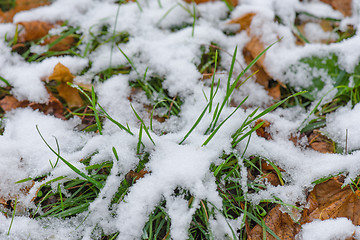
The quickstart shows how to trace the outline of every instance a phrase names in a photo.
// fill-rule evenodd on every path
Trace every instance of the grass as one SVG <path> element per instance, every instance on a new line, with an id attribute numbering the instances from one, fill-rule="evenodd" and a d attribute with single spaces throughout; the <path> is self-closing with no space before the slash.
<path id="1" fill-rule="evenodd" d="M 222 156 L 223 162 L 219 166 L 212 165 L 210 170 L 214 175 L 219 193 L 223 200 L 223 209 L 218 209 L 210 202 L 205 199 L 198 199 L 200 206 L 191 206 L 196 198 L 185 189 L 174 189 L 174 196 L 183 197 L 188 203 L 189 208 L 196 207 L 189 229 L 189 239 L 213 239 L 210 220 L 216 218 L 216 214 L 221 214 L 227 219 L 232 220 L 244 215 L 244 221 L 250 226 L 261 223 L 267 211 L 279 202 L 274 199 L 261 202 L 256 206 L 248 202 L 246 195 L 250 192 L 257 192 L 267 188 L 260 177 L 248 182 L 246 188 L 239 179 L 247 178 L 243 174 L 245 169 L 257 169 L 259 175 L 264 174 L 259 163 L 261 158 L 247 159 L 239 157 L 234 148 L 234 153 Z M 107 161 L 100 164 L 89 165 L 91 157 L 82 161 L 85 166 L 86 172 L 79 170 L 48 145 L 44 139 L 45 143 L 58 158 L 82 178 L 68 180 L 65 176 L 43 183 L 35 201 L 38 207 L 31 215 L 36 218 L 52 217 L 67 218 L 78 214 L 87 210 L 91 202 L 96 199 L 111 170 L 113 162 Z M 251 66 L 262 55 L 259 55 L 245 70 L 238 75 L 235 81 L 231 83 L 231 75 L 228 79 L 227 92 L 222 102 L 214 103 L 214 97 L 219 89 L 214 84 L 215 73 L 213 76 L 209 101 L 203 112 L 193 126 L 180 143 L 182 144 L 203 118 L 210 105 L 217 106 L 210 110 L 212 121 L 208 129 L 204 134 L 208 136 L 203 146 L 208 144 L 221 127 L 239 108 L 246 99 L 234 109 L 233 113 L 227 116 L 221 116 L 222 111 L 227 104 L 234 91 L 239 85 L 240 79 Z M 165 208 L 166 202 L 162 201 L 153 211 L 150 215 L 143 231 L 142 239 L 169 239 L 170 235 L 171 220 L 167 214 Z M 101 135 L 102 123 L 100 119 L 107 118 L 121 129 L 133 135 L 129 127 L 122 124 L 111 118 L 101 106 L 97 103 L 94 88 L 89 94 L 77 86 L 71 85 L 81 91 L 90 104 L 89 108 L 94 113 L 90 114 L 95 118 L 94 131 Z M 257 114 L 257 110 L 250 114 L 243 124 L 233 135 L 233 147 L 250 136 L 261 124 L 250 128 L 251 123 L 260 118 L 285 102 L 287 98 Z M 136 117 L 140 123 L 139 137 L 136 151 L 139 157 L 139 162 L 134 172 L 140 174 L 144 169 L 148 161 L 149 154 L 142 141 L 144 133 L 155 144 L 151 136 L 153 133 L 135 109 L 131 106 Z M 154 81 L 145 81 L 146 74 L 143 79 L 136 82 L 141 90 L 145 92 L 149 99 L 155 95 L 159 96 L 162 90 L 165 97 L 159 100 L 169 105 L 177 99 L 166 97 L 166 91 L 162 88 L 160 80 Z M 112 203 L 118 203 L 124 200 L 131 186 L 136 183 L 136 178 L 130 177 L 128 173 L 123 179 L 117 192 L 112 199 Z M 245 239 L 248 233 L 244 225 L 239 233 L 231 228 L 232 236 L 230 237 Z M 212 61 L 214 72 L 217 67 L 218 57 L 217 50 Z M 230 71 L 232 75 L 237 49 L 235 49 Z M 50 187 L 55 181 L 59 182 L 55 191 Z M 263 226 L 271 235 L 276 236 L 268 227 Z M 276 171 L 280 180 L 284 184 L 280 171 Z M 113 149 L 115 159 L 119 159 L 114 147 Z M 106 238 L 116 237 L 118 233 L 114 233 Z M 67 192 L 66 196 L 61 192 L 62 188 Z M 132 66 L 134 72 L 136 67 Z M 302 94 L 298 92 L 295 96 Z M 38 128 L 41 137 L 41 133 Z"/>
<path id="2" fill-rule="evenodd" d="M 258 224 L 263 226 L 264 230 L 275 238 L 279 239 L 271 229 L 263 224 L 265 215 L 277 204 L 288 206 L 279 199 L 263 199 L 257 205 L 248 200 L 248 195 L 266 190 L 268 183 L 264 179 L 268 173 L 261 168 L 264 161 L 271 165 L 281 185 L 287 184 L 280 169 L 270 160 L 258 156 L 244 157 L 246 147 L 240 152 L 238 148 L 239 143 L 250 140 L 252 135 L 263 123 L 253 126 L 254 122 L 280 106 L 289 107 L 297 104 L 307 109 L 315 100 L 315 93 L 323 88 L 324 84 L 320 78 L 314 78 L 308 93 L 304 91 L 296 91 L 290 86 L 283 90 L 283 99 L 264 110 L 257 109 L 250 113 L 243 123 L 231 136 L 232 151 L 219 157 L 223 160 L 218 164 L 211 164 L 209 171 L 213 174 L 218 193 L 222 200 L 222 208 L 219 209 L 207 199 L 198 199 L 186 189 L 176 188 L 172 194 L 187 201 L 189 208 L 196 208 L 188 230 L 188 239 L 213 239 L 214 235 L 210 222 L 221 214 L 227 222 L 241 218 L 243 224 L 236 230 L 229 225 L 229 239 L 247 239 L 251 228 Z M 75 85 L 71 85 L 79 90 L 87 103 L 85 106 L 67 112 L 66 119 L 74 115 L 82 117 L 85 127 L 81 130 L 101 135 L 103 131 L 103 123 L 106 119 L 116 125 L 120 130 L 137 137 L 136 153 L 138 157 L 138 164 L 128 174 L 124 174 L 118 188 L 111 201 L 109 209 L 124 201 L 132 186 L 136 184 L 137 176 L 144 174 L 150 154 L 143 141 L 146 136 L 155 146 L 152 118 L 163 119 L 180 116 L 183 100 L 177 95 L 173 96 L 162 86 L 166 77 L 153 74 L 147 77 L 147 71 L 143 74 L 138 72 L 135 65 L 119 46 L 120 42 L 126 44 L 129 40 L 129 34 L 125 32 L 110 32 L 108 24 L 90 28 L 91 41 L 86 44 L 85 50 L 81 55 L 78 48 L 83 39 L 77 28 L 69 26 L 61 34 L 60 39 L 69 36 L 74 37 L 77 41 L 69 50 L 58 52 L 48 51 L 41 55 L 31 53 L 30 46 L 39 45 L 40 41 L 26 43 L 23 49 L 15 50 L 30 62 L 37 62 L 52 56 L 68 55 L 86 57 L 103 45 L 111 43 L 129 60 L 127 65 L 113 66 L 94 74 L 93 81 L 103 82 L 116 74 L 128 74 L 132 71 L 137 72 L 138 78 L 128 83 L 131 87 L 144 93 L 151 104 L 143 107 L 150 112 L 150 125 L 146 125 L 145 121 L 134 107 L 130 104 L 135 118 L 139 121 L 138 134 L 125 123 L 121 123 L 111 117 L 97 101 L 95 90 L 87 91 Z M 86 171 L 79 169 L 62 157 L 58 140 L 56 149 L 52 148 L 43 137 L 40 125 L 37 129 L 40 137 L 56 157 L 55 161 L 49 163 L 53 169 L 61 161 L 77 174 L 77 179 L 64 176 L 49 180 L 47 175 L 24 179 L 17 182 L 35 181 L 42 183 L 35 199 L 36 209 L 30 210 L 29 215 L 34 219 L 53 217 L 66 219 L 87 211 L 89 206 L 99 195 L 115 162 L 109 160 L 91 165 L 91 156 L 81 161 Z M 229 115 L 224 113 L 236 89 L 247 81 L 242 81 L 245 74 L 272 45 L 267 48 L 258 56 L 237 76 L 232 77 L 238 49 L 235 48 L 226 84 L 225 95 L 219 102 L 215 102 L 215 97 L 219 91 L 220 81 L 216 81 L 216 71 L 225 67 L 219 65 L 221 58 L 217 44 L 213 43 L 209 46 L 200 46 L 202 54 L 201 61 L 197 67 L 200 73 L 211 75 L 210 95 L 206 97 L 208 102 L 193 125 L 178 143 L 185 144 L 187 139 L 205 117 L 209 117 L 211 121 L 207 129 L 203 134 L 206 138 L 202 146 L 208 145 L 226 122 L 241 108 L 247 99 L 246 97 Z M 327 114 L 350 102 L 352 107 L 360 101 L 360 65 L 356 66 L 353 72 L 347 73 L 340 69 L 336 55 L 331 55 L 326 58 L 312 57 L 302 59 L 300 62 L 314 69 L 325 69 L 334 81 L 334 87 L 337 91 L 336 97 L 323 105 L 321 100 L 310 113 L 318 117 L 299 130 L 305 132 L 324 126 Z M 143 229 L 142 239 L 171 239 L 171 220 L 166 210 L 166 201 L 162 200 L 151 212 Z M 192 36 L 194 36 L 197 17 L 194 3 L 186 6 L 178 4 L 193 17 L 192 28 Z M 0 98 L 10 94 L 11 86 L 2 76 L 0 80 L 8 86 L 1 89 Z M 109 235 L 103 234 L 102 239 L 115 239 L 120 233 L 114 232 Z M 114 161 L 119 161 L 118 151 L 112 146 Z M 320 183 L 334 176 L 329 176 L 314 182 L 314 184 Z M 91 61 L 82 74 L 86 74 L 91 67 Z M 17 43 L 16 38 L 8 42 L 12 46 Z M 354 79 L 354 85 L 350 85 L 350 78 Z M 15 216 L 16 204 L 15 203 L 12 220 Z M 140 12 L 142 7 L 137 2 Z M 183 28 L 190 24 L 176 27 Z"/>
<path id="3" fill-rule="evenodd" d="M 313 76 L 311 85 L 306 88 L 308 92 L 300 96 L 296 96 L 292 101 L 286 101 L 286 107 L 296 106 L 300 106 L 310 111 L 308 118 L 304 120 L 303 124 L 300 127 L 301 132 L 309 132 L 315 129 L 318 129 L 326 126 L 326 115 L 335 111 L 339 108 L 348 104 L 353 107 L 360 102 L 360 63 L 355 66 L 352 72 L 347 72 L 340 67 L 338 61 L 337 54 L 331 53 L 329 55 L 324 57 L 312 56 L 301 59 L 298 65 L 294 65 L 290 67 L 289 71 L 294 71 L 292 72 L 300 71 L 304 64 L 315 72 L 321 70 L 326 72 L 331 80 L 333 88 L 319 99 L 316 99 L 317 93 L 324 89 L 325 83 L 321 77 L 317 77 L 311 72 L 310 72 Z M 287 88 L 282 90 L 283 92 L 282 99 L 296 92 L 293 87 L 288 85 Z M 332 99 L 325 102 L 323 100 L 328 94 L 333 92 L 334 90 L 336 93 Z M 306 121 L 311 115 L 315 117 L 309 121 Z M 313 109 L 309 109 L 311 105 Z"/>

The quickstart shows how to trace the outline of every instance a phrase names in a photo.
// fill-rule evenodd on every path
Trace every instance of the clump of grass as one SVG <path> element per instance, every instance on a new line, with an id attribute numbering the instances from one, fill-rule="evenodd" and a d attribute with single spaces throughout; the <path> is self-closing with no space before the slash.
<path id="1" fill-rule="evenodd" d="M 0 9 L 4 12 L 8 11 L 14 8 L 16 3 L 16 1 L 14 0 L 1 0 L 0 3 Z"/>
<path id="2" fill-rule="evenodd" d="M 326 126 L 326 115 L 349 103 L 353 107 L 360 102 L 360 80 L 359 76 L 360 70 L 360 63 L 356 65 L 352 72 L 347 72 L 340 67 L 338 63 L 338 58 L 336 54 L 330 53 L 328 56 L 324 57 L 313 56 L 304 58 L 299 61 L 299 65 L 294 65 L 290 67 L 289 71 L 296 72 L 298 67 L 300 67 L 304 64 L 314 71 L 322 70 L 326 72 L 332 81 L 333 89 L 328 92 L 319 100 L 318 99 L 315 106 L 311 111 L 310 115 L 314 114 L 315 118 L 308 122 L 302 128 L 301 132 L 307 132 L 322 127 Z M 297 105 L 308 109 L 312 103 L 316 100 L 317 93 L 323 89 L 325 85 L 321 77 L 312 77 L 312 84 L 307 88 L 308 92 L 296 97 L 292 101 L 288 101 L 285 106 L 289 107 Z M 282 97 L 288 96 L 297 92 L 289 85 L 287 89 L 283 89 L 283 93 Z M 338 91 L 330 101 L 324 103 L 323 100 L 325 96 L 333 91 Z"/>
<path id="3" fill-rule="evenodd" d="M 164 118 L 168 118 L 172 115 L 179 116 L 180 111 L 182 102 L 178 96 L 170 96 L 167 90 L 163 88 L 162 84 L 165 78 L 160 76 L 154 75 L 150 76 L 148 80 L 146 80 L 146 73 L 143 78 L 144 79 L 139 79 L 135 82 L 129 82 L 129 85 L 133 88 L 140 89 L 145 92 L 146 95 L 152 106 L 149 108 L 153 110 L 160 109 L 164 109 L 163 113 L 158 115 L 159 117 Z"/>
<path id="4" fill-rule="evenodd" d="M 221 61 L 220 55 L 216 52 L 219 48 L 217 44 L 216 43 L 212 43 L 208 46 L 206 45 L 202 45 L 201 44 L 200 49 L 202 53 L 201 57 L 201 61 L 199 65 L 197 67 L 200 73 L 204 75 L 206 77 L 210 76 L 211 77 L 213 73 L 214 75 L 215 65 L 219 62 Z"/>

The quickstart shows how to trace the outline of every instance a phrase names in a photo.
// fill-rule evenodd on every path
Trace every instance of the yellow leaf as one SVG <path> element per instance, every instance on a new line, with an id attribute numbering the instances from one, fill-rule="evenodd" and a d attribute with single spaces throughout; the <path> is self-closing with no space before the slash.
<path id="1" fill-rule="evenodd" d="M 59 94 L 59 96 L 63 98 L 66 102 L 68 104 L 69 108 L 77 107 L 81 107 L 83 105 L 83 101 L 79 94 L 78 90 L 74 88 L 71 87 L 65 83 L 61 83 L 58 87 L 57 85 L 57 90 Z"/>
<path id="2" fill-rule="evenodd" d="M 49 76 L 49 80 L 55 80 L 60 82 L 60 85 L 57 86 L 57 90 L 59 94 L 59 96 L 63 98 L 66 102 L 70 108 L 83 106 L 83 101 L 79 94 L 78 90 L 75 89 L 66 84 L 68 82 L 72 83 L 75 76 L 71 74 L 70 70 L 67 67 L 60 63 L 58 63 L 54 68 L 53 75 Z"/>
<path id="3" fill-rule="evenodd" d="M 69 69 L 67 67 L 60 63 L 58 63 L 54 68 L 53 74 L 47 79 L 51 80 L 55 80 L 59 81 L 63 83 L 67 83 L 68 82 L 72 83 L 74 77 L 71 73 Z"/>

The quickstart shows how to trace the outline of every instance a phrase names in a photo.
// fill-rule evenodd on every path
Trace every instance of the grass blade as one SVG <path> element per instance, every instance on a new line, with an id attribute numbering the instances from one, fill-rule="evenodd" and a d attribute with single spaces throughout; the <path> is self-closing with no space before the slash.
<path id="1" fill-rule="evenodd" d="M 213 137 L 224 123 L 234 114 L 247 99 L 249 97 L 246 97 L 237 107 L 229 116 L 222 121 L 219 125 L 211 134 L 202 145 L 203 146 L 207 145 L 208 143 Z"/>
<path id="2" fill-rule="evenodd" d="M 200 122 L 206 112 L 207 108 L 209 107 L 209 103 L 208 103 L 203 111 L 198 118 L 194 124 L 188 132 L 184 137 L 182 140 L 182 141 L 179 142 L 179 145 L 183 143 L 188 137 L 191 133 L 197 126 Z"/>
<path id="3" fill-rule="evenodd" d="M 149 132 L 147 127 L 146 126 L 144 122 L 135 110 L 132 105 L 131 103 L 130 105 L 135 115 L 141 123 L 145 132 L 153 144 L 156 145 L 151 136 Z"/>
<path id="4" fill-rule="evenodd" d="M 15 202 L 13 210 L 12 218 L 10 224 L 7 234 L 8 236 L 10 233 L 10 232 L 13 222 L 15 215 L 17 202 L 17 198 L 15 198 Z"/>
<path id="5" fill-rule="evenodd" d="M 82 172 L 69 162 L 66 160 L 55 151 L 46 141 L 42 135 L 37 125 L 36 126 L 37 131 L 44 142 L 51 151 L 56 155 L 70 168 L 76 173 L 82 177 L 86 179 L 90 182 L 94 184 L 98 189 L 100 189 L 104 186 L 103 185 L 92 178 L 88 176 L 84 173 Z"/>

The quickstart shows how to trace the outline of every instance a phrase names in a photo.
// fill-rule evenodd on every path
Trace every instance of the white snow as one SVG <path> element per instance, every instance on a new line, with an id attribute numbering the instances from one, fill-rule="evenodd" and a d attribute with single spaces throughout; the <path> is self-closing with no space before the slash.
<path id="1" fill-rule="evenodd" d="M 357 239 L 359 237 L 357 233 L 359 232 L 359 227 L 354 226 L 350 220 L 346 218 L 338 218 L 332 219 L 322 221 L 318 220 L 314 220 L 313 222 L 309 223 L 303 225 L 301 232 L 297 235 L 297 239 L 306 240 L 344 240 L 353 236 Z"/>
<path id="2" fill-rule="evenodd" d="M 240 108 L 220 129 L 207 146 L 201 146 L 207 138 L 204 134 L 211 121 L 212 113 L 206 112 L 203 119 L 183 144 L 178 145 L 205 107 L 210 94 L 210 80 L 203 80 L 196 66 L 200 63 L 201 55 L 200 47 L 216 43 L 219 47 L 221 72 L 216 73 L 216 78 L 222 81 L 213 103 L 221 102 L 226 93 L 226 83 L 233 53 L 237 45 L 238 49 L 232 83 L 246 64 L 241 51 L 250 39 L 245 30 L 231 37 L 223 32 L 236 28 L 228 24 L 229 20 L 250 12 L 256 13 L 251 26 L 250 36 L 259 36 L 266 47 L 281 38 L 266 54 L 264 63 L 268 71 L 274 78 L 290 84 L 297 90 L 311 85 L 311 79 L 315 76 L 321 77 L 325 84 L 324 90 L 317 92 L 315 103 L 331 89 L 333 83 L 326 71 L 310 69 L 306 64 L 299 64 L 296 73 L 289 68 L 305 56 L 327 56 L 331 53 L 337 54 L 340 68 L 351 73 L 360 60 L 359 33 L 350 39 L 328 45 L 318 43 L 301 46 L 296 45 L 292 26 L 297 12 L 305 11 L 319 17 L 329 17 L 339 19 L 341 28 L 351 23 L 356 27 L 360 26 L 358 11 L 351 18 L 344 18 L 341 13 L 318 1 L 239 0 L 239 4 L 230 14 L 223 1 L 211 2 L 195 6 L 196 20 L 193 27 L 193 5 L 179 0 L 139 0 L 118 6 L 111 0 L 55 0 L 51 5 L 17 13 L 12 24 L 0 24 L 0 36 L 14 37 L 16 23 L 22 21 L 40 20 L 49 22 L 66 21 L 72 26 L 79 26 L 84 40 L 79 47 L 82 53 L 91 38 L 90 32 L 97 33 L 103 25 L 108 25 L 111 32 L 129 32 L 129 42 L 118 44 L 119 48 L 131 59 L 135 68 L 128 74 L 115 75 L 103 82 L 95 81 L 94 86 L 99 102 L 112 118 L 124 125 L 128 124 L 134 136 L 123 131 L 107 119 L 104 123 L 103 135 L 78 131 L 75 127 L 81 122 L 78 116 L 66 121 L 26 108 L 7 112 L 1 123 L 5 130 L 0 137 L 0 198 L 11 199 L 18 198 L 19 209 L 8 237 L 7 233 L 11 219 L 0 212 L 0 239 L 90 239 L 94 237 L 93 228 L 100 227 L 107 235 L 119 231 L 118 239 L 140 239 L 149 215 L 161 201 L 166 201 L 164 210 L 171 220 L 171 237 L 178 240 L 187 239 L 189 226 L 195 211 L 202 206 L 200 200 L 205 200 L 222 210 L 222 201 L 218 193 L 214 177 L 209 169 L 212 163 L 218 164 L 222 162 L 221 155 L 233 151 L 230 144 L 232 135 L 242 124 L 245 118 L 257 107 L 269 106 L 272 102 L 266 91 L 252 79 L 235 92 L 234 103 L 240 103 L 247 95 L 246 109 Z M 305 204 L 306 197 L 305 192 L 313 187 L 312 182 L 322 177 L 341 172 L 347 172 L 346 184 L 360 173 L 360 131 L 358 126 L 360 117 L 360 104 L 353 107 L 345 106 L 328 115 L 326 128 L 320 129 L 344 148 L 346 143 L 349 154 L 324 154 L 297 146 L 288 140 L 291 134 L 295 134 L 310 112 L 300 107 L 276 110 L 262 117 L 271 123 L 272 140 L 268 141 L 253 134 L 244 157 L 256 155 L 267 158 L 286 171 L 284 175 L 285 186 L 270 187 L 258 193 L 247 193 L 247 199 L 254 203 L 277 196 L 286 204 Z M 36 129 L 36 125 L 52 148 L 57 151 L 55 137 L 58 141 L 61 155 L 80 170 L 86 169 L 78 160 L 91 156 L 91 164 L 112 161 L 113 167 L 98 197 L 91 203 L 88 211 L 70 219 L 52 219 L 36 220 L 21 215 L 25 208 L 36 208 L 32 200 L 41 184 L 37 182 L 26 195 L 21 189 L 30 186 L 30 182 L 16 184 L 15 182 L 26 178 L 47 175 L 48 180 L 61 176 L 80 177 L 61 161 L 53 170 L 51 165 L 57 158 L 45 144 Z M 0 76 L 7 80 L 13 88 L 11 92 L 17 99 L 43 103 L 47 102 L 48 96 L 43 80 L 51 74 L 55 65 L 59 62 L 68 67 L 73 75 L 77 75 L 92 62 L 90 70 L 83 76 L 78 76 L 74 81 L 89 83 L 95 74 L 110 67 L 122 65 L 130 66 L 126 58 L 111 41 L 101 46 L 84 58 L 67 56 L 48 58 L 38 63 L 29 63 L 16 53 L 12 53 L 5 39 L 0 37 Z M 173 96 L 178 96 L 183 102 L 179 116 L 173 116 L 162 123 L 154 121 L 154 131 L 149 132 L 156 145 L 143 132 L 143 141 L 146 151 L 151 155 L 145 169 L 150 172 L 132 186 L 124 200 L 109 209 L 112 198 L 127 173 L 136 167 L 139 161 L 136 151 L 140 126 L 128 99 L 131 92 L 129 82 L 142 78 L 148 68 L 146 80 L 154 74 L 164 77 L 163 87 Z M 359 229 L 345 218 L 317 221 L 304 225 L 298 239 L 344 239 L 354 233 L 359 237 Z M 216 239 L 224 239 L 243 225 L 242 215 L 234 220 L 225 219 L 219 212 L 215 212 L 215 217 L 208 219 Z M 150 102 L 144 94 L 137 94 L 131 103 L 149 127 L 150 113 L 142 107 Z M 317 26 L 308 22 L 304 31 L 315 40 L 333 38 Z M 178 188 L 188 191 L 195 197 L 192 208 L 182 196 L 175 196 L 173 191 Z M 225 105 L 219 122 L 225 119 L 235 108 Z M 246 147 L 247 141 L 242 141 L 234 151 L 241 155 Z M 283 19 L 283 25 L 274 21 L 275 15 Z M 45 51 L 40 47 L 31 47 L 35 53 Z M 117 150 L 119 161 L 113 156 L 112 147 Z M 246 192 L 246 177 L 240 180 Z M 240 171 L 246 175 L 246 168 Z M 62 29 L 57 27 L 53 33 Z"/>

